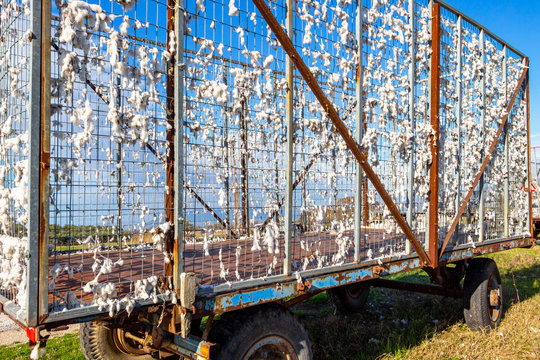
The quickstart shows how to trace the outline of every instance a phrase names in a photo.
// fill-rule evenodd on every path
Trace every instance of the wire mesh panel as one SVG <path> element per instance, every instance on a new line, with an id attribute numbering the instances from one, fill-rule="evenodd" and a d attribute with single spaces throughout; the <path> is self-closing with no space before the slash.
<path id="1" fill-rule="evenodd" d="M 170 262 L 172 255 L 165 251 L 165 240 L 171 231 L 171 219 L 167 217 L 168 198 L 172 196 L 172 184 L 167 179 L 167 165 L 170 161 L 171 143 L 167 137 L 171 130 L 167 87 L 171 85 L 170 77 L 166 76 L 176 49 L 167 3 L 163 1 L 132 2 L 128 1 L 109 1 L 89 2 L 68 0 L 56 2 L 52 9 L 51 78 L 51 116 L 49 233 L 49 306 L 51 312 L 93 304 L 106 308 L 113 314 L 123 304 L 130 310 L 133 306 L 133 299 L 157 298 L 158 294 L 166 292 L 165 264 Z"/>
<path id="2" fill-rule="evenodd" d="M 528 162 L 528 151 L 522 151 L 527 148 L 528 144 L 527 104 L 529 100 L 526 96 L 525 88 L 521 88 L 518 94 L 515 105 L 510 112 L 507 137 L 508 145 L 508 161 L 507 165 L 509 189 L 509 205 L 508 216 L 509 236 L 517 236 L 530 235 L 529 219 L 533 215 L 529 213 L 529 179 L 527 166 Z M 522 58 L 509 50 L 508 65 L 509 89 L 515 89 L 519 79 L 525 68 Z"/>
<path id="3" fill-rule="evenodd" d="M 295 71 L 292 85 L 287 84 L 284 53 L 251 2 L 202 1 L 187 4 L 188 32 L 185 41 L 186 68 L 185 189 L 185 239 L 184 270 L 196 272 L 202 284 L 218 284 L 279 274 L 283 265 L 285 183 L 286 111 L 293 113 L 293 176 L 290 180 L 293 190 L 292 209 L 292 270 L 297 271 L 343 264 L 353 260 L 354 249 L 353 234 L 355 205 L 356 162 L 305 83 Z M 325 2 L 302 1 L 292 4 L 292 41 L 353 134 L 358 123 L 365 123 L 363 147 L 388 191 L 405 213 L 406 208 L 407 166 L 413 146 L 408 110 L 407 73 L 411 62 L 407 54 L 410 41 L 408 3 L 401 1 L 382 4 L 365 2 L 361 14 L 366 25 L 362 34 L 363 78 L 364 116 L 359 116 L 356 85 L 359 40 L 356 30 L 358 4 L 350 1 Z M 363 251 L 360 261 L 405 254 L 405 240 L 376 191 L 366 182 L 361 246 Z M 286 2 L 273 2 L 271 8 L 278 21 L 286 25 Z M 424 8 L 422 15 L 422 55 L 428 54 L 427 13 Z M 293 94 L 293 108 L 286 110 L 285 97 L 290 86 Z M 425 77 L 427 62 L 424 57 L 418 71 Z M 426 155 L 419 155 L 426 169 Z M 418 171 L 418 179 L 424 179 L 423 171 Z M 423 218 L 417 226 L 425 227 Z"/>
<path id="4" fill-rule="evenodd" d="M 294 69 L 292 83 L 287 83 L 286 56 L 251 1 L 200 1 L 187 3 L 188 23 L 185 39 L 186 73 L 185 181 L 184 232 L 186 247 L 183 269 L 195 272 L 203 285 L 214 285 L 279 274 L 284 264 L 284 245 L 290 232 L 292 271 L 301 271 L 349 263 L 410 255 L 406 240 L 375 188 L 357 173 L 355 160 L 303 79 Z M 287 1 L 272 2 L 269 8 L 288 33 L 291 40 L 349 130 L 356 137 L 380 180 L 420 241 L 427 243 L 430 190 L 429 175 L 433 129 L 430 116 L 431 7 L 429 1 L 360 1 L 296 1 L 291 4 L 292 28 L 287 27 Z M 507 65 L 503 45 L 451 10 L 443 9 L 441 27 L 441 61 L 439 238 L 443 239 L 477 173 L 501 122 L 513 83 L 511 76 L 503 72 Z M 504 224 L 510 210 L 504 208 L 505 178 L 496 170 L 506 162 L 503 136 L 485 173 L 460 221 L 453 245 L 507 237 Z M 293 178 L 287 176 L 287 114 L 293 116 Z M 286 183 L 293 189 L 291 224 L 286 224 Z M 289 91 L 294 95 L 289 109 L 285 100 Z M 359 225 L 354 219 L 355 210 L 361 213 Z M 354 239 L 355 225 L 361 240 Z"/>
<path id="5" fill-rule="evenodd" d="M 496 140 L 495 149 L 479 182 L 474 191 L 465 211 L 461 217 L 450 244 L 456 246 L 503 238 L 507 236 L 528 236 L 529 231 L 525 225 L 527 221 L 527 192 L 523 190 L 527 175 L 527 138 L 525 134 L 527 127 L 524 107 L 524 90 L 520 89 L 516 102 L 500 137 L 494 138 L 505 114 L 507 105 L 516 88 L 518 79 L 522 73 L 520 65 L 524 60 L 507 50 L 505 45 L 488 35 L 476 25 L 449 10 L 443 8 L 441 14 L 441 55 L 440 152 L 441 159 L 439 171 L 439 239 L 444 238 L 475 178 L 492 144 Z M 516 209 L 517 202 L 523 206 L 523 218 L 519 221 L 508 207 Z M 508 230 L 508 224 L 520 223 L 520 231 Z M 519 181 L 511 179 L 515 176 L 520 177 Z M 510 166 L 517 172 L 512 173 Z"/>
<path id="6" fill-rule="evenodd" d="M 230 289 L 249 279 L 265 279 L 272 276 L 341 266 L 355 262 L 363 265 L 414 255 L 384 198 L 368 180 L 304 79 L 288 63 L 285 52 L 251 0 L 188 0 L 180 10 L 173 1 L 60 0 L 52 6 L 50 57 L 50 135 L 50 174 L 46 191 L 47 228 L 42 230 L 49 246 L 48 270 L 48 310 L 52 313 L 93 305 L 115 314 L 124 307 L 130 312 L 138 299 L 158 301 L 160 294 L 176 298 L 172 288 L 174 224 L 183 225 L 178 240 L 184 242 L 180 272 L 194 272 L 199 285 Z M 430 202 L 433 128 L 430 112 L 431 91 L 440 91 L 439 118 L 439 239 L 446 235 L 494 140 L 496 148 L 449 245 L 470 247 L 482 241 L 528 236 L 527 102 L 525 89 L 520 89 L 502 135 L 495 139 L 508 103 L 523 72 L 524 59 L 475 24 L 443 6 L 440 27 L 440 89 L 431 89 L 432 15 L 429 1 L 277 0 L 268 4 L 352 135 L 390 197 L 420 243 L 428 246 Z M 25 1 L 0 1 L 0 179 L 0 295 L 20 304 L 24 303 L 28 178 L 28 101 L 29 11 Z M 177 42 L 174 13 L 183 11 L 182 48 Z M 182 88 L 175 89 L 174 72 L 183 71 Z M 180 64 L 175 61 L 178 48 L 182 51 Z M 174 154 L 175 140 L 182 154 Z M 174 140 L 176 129 L 182 136 Z"/>
<path id="7" fill-rule="evenodd" d="M 27 281 L 27 252 L 28 248 L 27 233 L 29 201 L 28 202 L 29 144 L 28 128 L 29 124 L 28 102 L 30 95 L 30 27 L 31 11 L 28 1 L 0 1 L 0 295 L 15 303 L 22 309 L 26 307 Z"/>
<path id="8" fill-rule="evenodd" d="M 279 233 L 283 222 L 279 208 L 282 203 L 284 178 L 284 96 L 286 91 L 284 51 L 270 37 L 264 21 L 250 1 L 208 1 L 186 2 L 188 15 L 187 34 L 184 41 L 186 64 L 184 150 L 185 158 L 184 219 L 184 271 L 194 271 L 200 284 L 219 284 L 279 274 L 283 266 L 283 236 Z M 280 17 L 285 13 L 283 0 L 272 3 L 272 8 Z"/>
<path id="9" fill-rule="evenodd" d="M 293 159 L 294 163 L 293 181 L 299 183 L 293 190 L 292 213 L 292 271 L 298 271 L 341 264 L 353 261 L 354 248 L 353 237 L 355 204 L 354 199 L 355 159 L 333 127 L 325 112 L 303 79 L 295 78 L 293 91 L 294 105 Z M 357 48 L 358 42 L 355 34 L 356 2 L 337 3 L 333 1 L 322 3 L 307 1 L 300 1 L 293 4 L 293 42 L 301 52 L 303 59 L 313 72 L 318 82 L 350 130 L 354 129 L 357 122 L 356 85 Z"/>

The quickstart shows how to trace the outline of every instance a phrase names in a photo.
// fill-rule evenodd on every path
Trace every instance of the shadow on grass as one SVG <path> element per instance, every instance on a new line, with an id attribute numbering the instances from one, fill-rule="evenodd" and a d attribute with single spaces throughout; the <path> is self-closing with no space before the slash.
<path id="1" fill-rule="evenodd" d="M 315 360 L 354 359 L 376 359 L 387 353 L 398 358 L 409 349 L 453 325 L 460 324 L 465 328 L 462 310 L 462 300 L 389 289 L 372 288 L 364 313 L 346 315 L 334 314 L 334 309 L 324 293 L 294 307 L 293 311 L 303 318 L 310 333 L 313 345 Z M 514 269 L 504 268 L 500 270 L 503 284 L 504 308 L 508 309 L 517 302 L 526 300 L 540 292 L 540 263 Z M 429 278 L 419 271 L 398 276 L 399 281 L 422 282 L 429 282 Z"/>

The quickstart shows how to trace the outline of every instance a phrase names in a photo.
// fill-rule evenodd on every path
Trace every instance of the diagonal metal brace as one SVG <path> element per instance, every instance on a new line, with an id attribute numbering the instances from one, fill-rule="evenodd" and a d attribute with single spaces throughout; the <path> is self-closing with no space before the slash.
<path id="1" fill-rule="evenodd" d="M 283 29 L 272 13 L 264 0 L 253 0 L 253 2 L 294 64 L 331 120 L 334 126 L 345 142 L 347 146 L 359 163 L 368 178 L 372 183 L 405 235 L 417 253 L 424 266 L 430 265 L 431 263 L 422 247 L 415 237 L 412 231 L 387 192 L 374 171 L 368 163 L 366 155 L 362 152 L 354 139 L 341 119 L 338 113 L 324 93 L 313 75 L 300 56 L 289 38 L 285 33 Z"/>
<path id="2" fill-rule="evenodd" d="M 485 170 L 487 165 L 490 160 L 504 127 L 507 122 L 508 117 L 514 105 L 515 100 L 524 82 L 528 75 L 529 58 L 525 57 L 525 67 L 523 71 L 512 97 L 507 107 L 503 118 L 492 143 L 476 176 L 474 181 L 469 190 L 458 212 L 455 217 L 449 230 L 445 237 L 439 253 L 439 257 L 442 257 L 443 253 L 457 226 L 462 216 L 477 185 Z"/>

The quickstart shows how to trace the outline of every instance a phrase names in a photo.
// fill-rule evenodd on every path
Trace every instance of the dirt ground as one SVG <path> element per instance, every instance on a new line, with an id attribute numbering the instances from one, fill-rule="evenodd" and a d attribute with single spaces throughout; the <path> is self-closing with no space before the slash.
<path id="1" fill-rule="evenodd" d="M 3 314 L 0 314 L 0 346 L 5 345 L 10 345 L 18 342 L 23 343 L 27 342 L 26 332 L 12 321 L 9 317 Z M 62 336 L 68 333 L 73 333 L 78 332 L 79 327 L 76 323 L 75 325 L 70 325 L 69 329 L 60 331 L 53 332 L 50 336 L 55 337 Z"/>

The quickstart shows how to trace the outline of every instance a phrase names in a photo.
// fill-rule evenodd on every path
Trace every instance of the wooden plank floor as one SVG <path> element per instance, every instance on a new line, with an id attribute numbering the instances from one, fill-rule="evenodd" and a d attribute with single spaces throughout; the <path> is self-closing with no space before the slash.
<path id="1" fill-rule="evenodd" d="M 284 246 L 283 235 L 278 240 L 280 253 L 269 253 L 261 241 L 262 251 L 251 251 L 253 238 L 245 238 L 209 243 L 206 256 L 202 243 L 185 243 L 184 254 L 184 272 L 195 272 L 199 285 L 212 285 L 280 274 L 283 268 Z M 112 268 L 110 273 L 100 275 L 98 279 L 99 284 L 115 283 L 118 298 L 134 292 L 135 281 L 145 279 L 151 276 L 164 276 L 164 252 L 149 248 L 139 250 L 105 250 L 97 254 L 97 258 L 102 261 L 106 258 L 110 259 L 113 263 L 122 258 L 124 264 Z M 92 302 L 94 294 L 83 292 L 84 285 L 93 280 L 97 275 L 91 270 L 95 260 L 93 252 L 52 255 L 49 259 L 49 282 L 53 281 L 52 272 L 56 264 L 63 268 L 67 265 L 83 270 L 74 272 L 72 277 L 65 271 L 55 279 L 55 289 L 49 291 L 49 303 L 59 300 L 64 300 L 67 291 L 74 293 L 78 299 L 87 303 Z M 309 259 L 308 270 L 321 265 L 320 261 L 324 259 L 323 266 L 332 265 L 338 250 L 335 232 L 314 233 L 302 233 L 295 237 L 292 248 L 293 271 L 302 269 L 305 263 L 304 259 Z M 383 229 L 363 229 L 365 245 L 362 247 L 361 258 L 366 260 L 372 257 L 389 256 L 404 249 L 405 241 L 403 235 L 386 233 Z M 341 252 L 344 256 L 338 259 L 341 263 L 349 263 L 354 261 L 353 230 L 343 232 L 342 237 L 346 237 L 350 240 Z M 310 246 L 302 248 L 301 242 Z"/>

